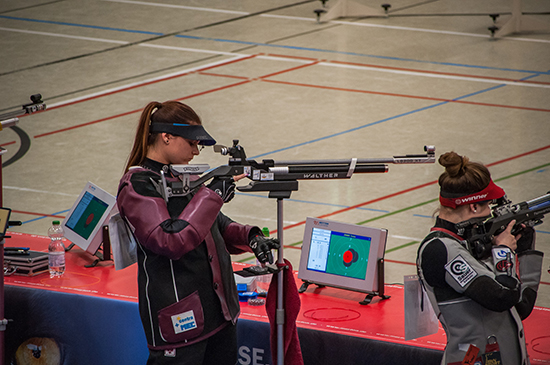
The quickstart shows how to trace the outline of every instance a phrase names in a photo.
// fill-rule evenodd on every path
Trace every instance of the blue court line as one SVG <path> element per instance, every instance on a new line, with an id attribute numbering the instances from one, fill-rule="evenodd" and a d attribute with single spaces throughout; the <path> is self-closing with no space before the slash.
<path id="1" fill-rule="evenodd" d="M 431 61 L 405 58 L 385 56 L 352 52 L 339 51 L 326 49 L 285 45 L 273 44 L 226 39 L 185 35 L 174 35 L 174 37 L 180 38 L 210 41 L 245 45 L 252 46 L 260 46 L 276 48 L 337 54 L 365 57 L 388 60 L 400 61 L 440 65 L 478 69 L 525 73 L 540 75 L 550 75 L 550 70 L 546 71 L 538 71 L 504 68 L 476 65 L 472 65 L 456 63 Z M 70 26 L 122 32 L 161 36 L 165 35 L 164 33 L 108 27 L 82 24 L 54 21 L 0 15 L 0 18 L 23 21 Z"/>
<path id="2" fill-rule="evenodd" d="M 33 22 L 50 24 L 70 26 L 96 29 L 114 31 L 122 32 L 143 34 L 160 36 L 165 35 L 162 33 L 145 31 L 137 30 L 133 30 L 121 28 L 116 28 L 100 26 L 81 24 L 53 21 L 34 19 L 29 18 L 11 17 L 13 16 L 0 15 L 0 19 L 1 18 L 12 20 L 26 21 Z"/>
<path id="3" fill-rule="evenodd" d="M 283 48 L 310 51 L 350 55 L 366 57 L 413 62 L 452 66 L 495 70 L 517 72 L 528 73 L 532 74 L 522 79 L 524 80 L 546 74 L 550 74 L 550 70 L 544 72 L 482 66 L 442 62 L 426 61 L 394 57 L 381 56 L 357 53 L 353 52 L 346 52 L 322 49 L 271 44 L 231 40 L 216 38 L 191 36 L 187 35 L 175 35 L 175 37 L 193 39 L 235 43 L 249 45 Z M 450 103 L 446 101 L 429 106 L 421 108 L 361 126 L 323 137 L 251 157 L 251 159 L 262 157 L 270 154 L 313 143 L 359 130 L 371 126 L 429 109 Z M 0 18 L 70 26 L 98 29 L 105 30 L 162 36 L 162 33 L 98 26 L 62 22 L 23 18 L 0 15 Z M 507 85 L 496 86 L 465 95 L 451 100 L 455 101 L 497 89 Z M 289 201 L 333 206 L 340 207 L 346 207 L 338 205 L 289 199 Z M 48 218 L 48 215 L 23 222 L 22 224 L 28 223 L 42 219 Z M 381 210 L 377 210 L 366 208 L 358 208 L 356 209 L 372 210 L 382 212 L 388 212 Z M 52 215 L 54 215 L 70 211 L 65 210 Z"/>
<path id="4" fill-rule="evenodd" d="M 310 144 L 356 131 L 375 125 L 409 115 L 413 114 L 433 108 L 450 103 L 450 101 L 444 101 L 430 106 L 424 107 L 390 117 L 377 121 L 353 128 L 315 139 L 268 152 L 250 157 L 248 159 L 255 159 L 279 152 L 285 151 L 294 148 Z M 452 101 L 456 101 L 460 100 L 491 91 L 507 86 L 508 85 L 502 84 L 458 97 L 450 100 Z M 538 76 L 538 74 L 523 77 L 521 80 L 526 80 Z"/>
<path id="5" fill-rule="evenodd" d="M 65 209 L 67 210 L 60 211 L 47 216 L 44 216 L 36 218 L 22 222 L 22 224 L 30 223 L 36 221 L 48 218 L 52 218 L 51 215 L 57 215 L 65 213 L 66 213 L 71 209 Z"/>
<path id="6" fill-rule="evenodd" d="M 550 74 L 550 71 L 537 71 L 516 69 L 492 67 L 488 66 L 473 65 L 454 63 L 430 61 L 414 59 L 395 57 L 349 52 L 317 48 L 282 45 L 256 42 L 232 40 L 228 39 L 205 37 L 185 35 L 175 35 L 175 37 L 220 42 L 240 44 L 245 45 L 270 47 L 305 51 L 329 53 L 365 57 L 389 60 L 412 62 L 430 64 L 449 66 L 471 68 L 490 70 L 495 70 L 511 72 L 516 72 L 543 75 Z"/>
<path id="7" fill-rule="evenodd" d="M 428 218 L 433 219 L 434 217 L 426 215 L 417 214 L 413 214 L 414 217 Z"/>
<path id="8" fill-rule="evenodd" d="M 446 101 L 429 106 L 421 108 L 377 121 L 367 124 L 350 129 L 315 139 L 286 147 L 254 156 L 253 156 L 248 159 L 254 159 L 262 157 L 279 152 L 285 151 L 294 148 L 318 142 L 324 140 L 342 135 L 353 132 L 388 121 L 392 120 L 419 112 L 437 107 L 449 103 Z"/>

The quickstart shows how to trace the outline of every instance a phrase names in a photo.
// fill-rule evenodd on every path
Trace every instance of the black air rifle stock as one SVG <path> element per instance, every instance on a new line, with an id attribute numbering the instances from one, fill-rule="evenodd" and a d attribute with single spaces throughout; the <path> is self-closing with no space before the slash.
<path id="1" fill-rule="evenodd" d="M 511 221 L 515 220 L 514 226 L 511 232 L 514 235 L 518 234 L 523 228 L 522 224 L 527 227 L 533 227 L 542 223 L 542 220 L 546 214 L 550 212 L 550 192 L 530 200 L 514 204 L 505 198 L 503 201 L 492 209 L 492 216 L 482 221 L 474 219 L 456 224 L 460 235 L 465 238 L 469 249 L 475 257 L 480 258 L 487 257 L 491 250 L 494 237 L 503 232 Z"/>

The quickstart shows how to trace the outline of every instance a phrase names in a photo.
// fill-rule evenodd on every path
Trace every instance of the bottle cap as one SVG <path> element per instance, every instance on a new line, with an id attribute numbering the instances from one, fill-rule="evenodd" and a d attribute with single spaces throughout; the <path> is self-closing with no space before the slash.
<path id="1" fill-rule="evenodd" d="M 56 220 L 55 220 L 51 223 L 54 225 L 60 225 L 60 221 Z"/>
<path id="2" fill-rule="evenodd" d="M 270 236 L 269 232 L 270 232 L 268 227 L 263 227 L 262 230 L 262 232 L 265 237 L 269 237 Z"/>

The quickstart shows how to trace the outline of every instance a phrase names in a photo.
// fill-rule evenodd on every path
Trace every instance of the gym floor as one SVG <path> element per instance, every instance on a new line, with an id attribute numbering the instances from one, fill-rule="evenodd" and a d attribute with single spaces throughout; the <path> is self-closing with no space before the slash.
<path id="1" fill-rule="evenodd" d="M 283 160 L 366 158 L 389 158 L 396 155 L 424 153 L 424 145 L 435 145 L 437 156 L 452 150 L 489 166 L 493 177 L 514 203 L 531 199 L 550 191 L 550 0 L 427 1 L 393 0 L 386 15 L 379 2 L 368 0 L 347 1 L 373 11 L 371 16 L 356 16 L 358 12 L 344 13 L 344 17 L 327 19 L 327 14 L 346 0 L 317 1 L 275 0 L 170 0 L 148 1 L 110 0 L 3 0 L 0 4 L 0 115 L 22 108 L 32 94 L 41 93 L 47 111 L 21 117 L 18 125 L 0 132 L 3 167 L 3 205 L 13 210 L 11 219 L 24 223 L 9 230 L 45 236 L 53 219 L 63 219 L 88 180 L 115 195 L 131 147 L 141 109 L 151 101 L 179 100 L 192 106 L 202 118 L 206 129 L 222 144 L 229 145 L 238 138 L 249 158 Z M 387 174 L 355 174 L 351 179 L 299 181 L 299 190 L 283 201 L 284 254 L 298 270 L 305 217 L 315 217 L 388 229 L 385 274 L 386 283 L 403 283 L 403 275 L 414 275 L 417 246 L 433 224 L 438 205 L 437 179 L 444 169 L 436 164 L 390 165 Z M 239 222 L 277 230 L 277 202 L 265 193 L 239 193 L 222 211 Z M 537 228 L 537 248 L 546 253 L 537 305 L 550 308 L 550 216 Z M 193 161 L 216 167 L 227 163 L 227 158 L 207 148 Z M 519 33 L 491 35 L 490 26 L 506 29 L 513 19 L 520 21 Z M 252 255 L 239 255 L 234 260 L 254 263 Z M 523 15 L 512 14 L 513 3 L 521 3 Z M 539 32 L 526 28 L 541 23 Z M 317 18 L 315 9 L 327 10 Z"/>

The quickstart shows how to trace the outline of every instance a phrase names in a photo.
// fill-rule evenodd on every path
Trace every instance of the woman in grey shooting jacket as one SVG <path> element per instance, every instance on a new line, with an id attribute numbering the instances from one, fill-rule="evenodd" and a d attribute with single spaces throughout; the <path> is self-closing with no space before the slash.
<path id="1" fill-rule="evenodd" d="M 235 181 L 214 178 L 207 186 L 203 185 L 185 196 L 172 197 L 166 202 L 157 188 L 163 170 L 168 182 L 177 181 L 178 177 L 171 175 L 169 164 L 188 164 L 204 146 L 215 145 L 215 140 L 204 130 L 200 117 L 188 106 L 176 101 L 150 102 L 142 112 L 127 166 L 119 185 L 117 203 L 121 216 L 127 220 L 138 243 L 138 268 L 139 310 L 147 340 L 150 354 L 147 364 L 236 364 L 237 357 L 236 323 L 240 310 L 230 255 L 253 251 L 261 263 L 272 261 L 271 249 L 279 247 L 277 240 L 264 237 L 259 227 L 239 224 L 222 214 L 220 208 L 234 197 Z"/>
<path id="2" fill-rule="evenodd" d="M 441 207 L 435 225 L 420 246 L 417 258 L 418 274 L 434 309 L 447 335 L 447 341 L 442 364 L 461 364 L 469 350 L 479 349 L 478 357 L 484 359 L 484 363 L 511 365 L 529 365 L 522 320 L 530 314 L 535 303 L 541 272 L 543 253 L 534 250 L 535 240 L 534 229 L 525 227 L 516 237 L 511 232 L 515 221 L 510 222 L 506 230 L 494 237 L 491 250 L 483 257 L 479 257 L 477 251 L 464 240 L 465 234 L 455 224 L 477 218 L 482 219 L 491 216 L 491 203 L 505 195 L 504 191 L 493 182 L 487 168 L 453 152 L 447 152 L 440 157 L 439 162 L 446 170 L 439 178 Z"/>

